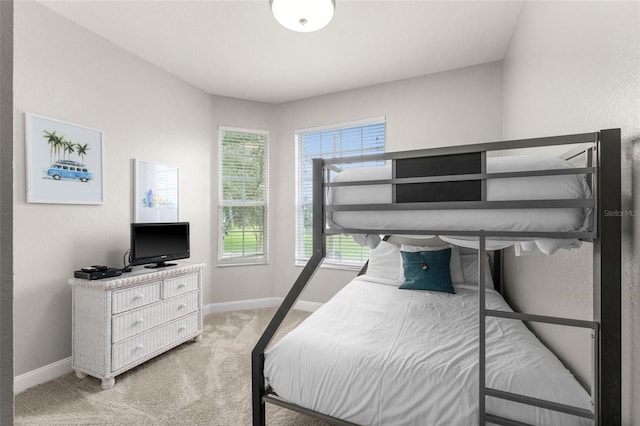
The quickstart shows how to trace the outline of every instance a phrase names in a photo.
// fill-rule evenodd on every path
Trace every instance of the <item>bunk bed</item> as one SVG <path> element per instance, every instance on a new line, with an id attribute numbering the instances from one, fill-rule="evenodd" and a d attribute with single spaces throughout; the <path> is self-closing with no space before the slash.
<path id="1" fill-rule="evenodd" d="M 589 133 L 489 143 L 337 159 L 313 161 L 313 254 L 252 351 L 252 385 L 253 425 L 265 425 L 265 403 L 271 403 L 337 424 L 465 424 L 475 417 L 478 424 L 524 425 L 529 424 L 619 424 L 621 420 L 621 267 L 620 186 L 620 129 Z M 468 277 L 452 286 L 455 296 L 446 293 L 398 290 L 397 282 L 364 271 L 300 326 L 266 351 L 276 331 L 325 257 L 327 234 L 435 236 L 453 244 L 446 249 L 449 262 L 459 246 L 474 247 L 478 283 L 470 286 Z M 582 241 L 593 243 L 593 321 L 588 321 L 514 312 L 492 285 L 486 260 L 488 250 L 494 250 L 494 272 L 500 272 L 501 249 L 512 245 L 549 254 Z M 522 323 L 537 322 L 589 329 L 592 333 L 592 383 L 590 395 Z M 495 155 L 514 149 L 570 145 L 575 147 L 560 160 Z M 386 166 L 335 172 L 341 164 L 387 162 Z M 567 162 L 580 157 L 585 165 L 577 168 Z M 445 336 L 448 327 L 456 332 Z"/>

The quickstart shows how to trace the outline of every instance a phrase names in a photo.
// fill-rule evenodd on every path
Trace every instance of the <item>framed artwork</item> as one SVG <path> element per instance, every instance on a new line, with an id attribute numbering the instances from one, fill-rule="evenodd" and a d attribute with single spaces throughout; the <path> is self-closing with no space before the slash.
<path id="1" fill-rule="evenodd" d="M 179 169 L 173 166 L 140 160 L 134 160 L 134 222 L 138 223 L 159 222 L 177 222 L 179 218 Z"/>
<path id="2" fill-rule="evenodd" d="M 103 204 L 103 132 L 98 130 L 26 112 L 25 117 L 27 188 L 27 202 L 34 203 L 79 204 Z"/>

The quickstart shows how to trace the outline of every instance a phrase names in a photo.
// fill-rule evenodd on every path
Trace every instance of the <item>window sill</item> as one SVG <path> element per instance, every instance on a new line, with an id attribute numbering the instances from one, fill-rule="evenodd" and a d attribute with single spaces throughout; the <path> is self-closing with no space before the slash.
<path id="1" fill-rule="evenodd" d="M 244 266 L 262 266 L 269 265 L 269 261 L 267 260 L 256 261 L 252 261 L 246 260 L 248 261 L 226 262 L 217 261 L 217 267 L 221 267 L 223 268 L 227 267 Z"/>
<path id="2" fill-rule="evenodd" d="M 322 263 L 320 266 L 321 269 L 325 269 L 338 270 L 359 272 L 365 264 L 359 266 L 357 265 L 341 265 L 329 263 Z M 302 267 L 306 266 L 306 262 L 296 261 L 295 263 L 295 267 Z"/>

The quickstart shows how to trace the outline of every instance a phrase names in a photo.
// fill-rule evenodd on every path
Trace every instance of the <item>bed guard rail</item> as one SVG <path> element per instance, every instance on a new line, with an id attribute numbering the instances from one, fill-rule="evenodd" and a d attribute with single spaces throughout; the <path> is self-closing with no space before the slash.
<path id="1" fill-rule="evenodd" d="M 325 189 L 324 199 L 329 200 L 328 192 L 330 188 L 381 185 L 392 184 L 392 201 L 385 204 L 326 204 L 324 210 L 328 217 L 335 212 L 374 211 L 489 209 L 527 209 L 596 208 L 597 204 L 596 196 L 597 168 L 594 163 L 599 137 L 598 132 L 570 135 L 447 147 L 328 159 L 324 159 L 323 182 Z M 587 175 L 587 184 L 592 190 L 592 198 L 572 199 L 487 201 L 487 180 L 561 175 Z M 567 161 L 585 153 L 585 167 L 487 173 L 487 153 L 497 151 L 562 145 L 578 145 L 561 157 Z M 324 232 L 328 234 L 363 234 L 367 233 L 466 236 L 481 236 L 527 238 L 562 238 L 590 240 L 597 238 L 597 219 L 595 214 L 590 229 L 568 232 L 489 231 L 479 230 L 432 229 L 428 230 L 343 228 L 333 225 L 329 219 Z M 357 163 L 379 164 L 391 160 L 392 174 L 390 179 L 332 182 L 331 178 L 338 165 Z"/>

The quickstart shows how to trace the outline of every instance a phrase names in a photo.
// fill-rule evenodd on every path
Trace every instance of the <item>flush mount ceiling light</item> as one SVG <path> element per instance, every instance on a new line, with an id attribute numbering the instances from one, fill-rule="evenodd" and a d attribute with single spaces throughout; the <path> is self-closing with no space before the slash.
<path id="1" fill-rule="evenodd" d="M 335 8 L 335 0 L 270 0 L 272 12 L 277 21 L 285 27 L 291 30 L 299 32 L 312 32 L 320 29 L 326 26 L 331 20 L 333 16 Z"/>

